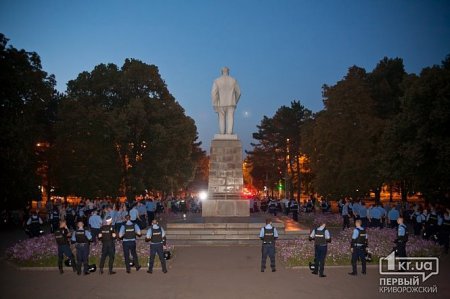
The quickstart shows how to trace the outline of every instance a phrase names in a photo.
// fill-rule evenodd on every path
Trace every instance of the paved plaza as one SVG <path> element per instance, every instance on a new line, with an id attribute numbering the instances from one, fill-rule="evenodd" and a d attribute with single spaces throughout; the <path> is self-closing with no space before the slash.
<path id="1" fill-rule="evenodd" d="M 0 267 L 0 278 L 1 298 L 162 298 L 259 298 L 417 298 L 448 298 L 450 287 L 448 283 L 450 261 L 448 255 L 440 261 L 440 275 L 431 277 L 425 284 L 429 286 L 438 285 L 438 293 L 431 295 L 398 295 L 380 294 L 378 290 L 379 278 L 377 266 L 370 266 L 367 276 L 349 277 L 350 267 L 330 267 L 325 270 L 326 278 L 320 278 L 305 268 L 297 269 L 287 269 L 278 263 L 276 273 L 268 271 L 262 274 L 259 270 L 261 251 L 259 246 L 177 246 L 175 257 L 169 264 L 169 273 L 163 274 L 159 269 L 148 275 L 143 267 L 139 272 L 126 273 L 123 269 L 118 269 L 115 276 L 101 275 L 97 272 L 84 276 L 78 276 L 69 269 L 61 276 L 56 267 L 50 270 L 21 270 L 2 259 Z M 20 232 L 10 233 L 2 232 L 0 248 L 3 257 L 4 248 L 14 240 Z"/>

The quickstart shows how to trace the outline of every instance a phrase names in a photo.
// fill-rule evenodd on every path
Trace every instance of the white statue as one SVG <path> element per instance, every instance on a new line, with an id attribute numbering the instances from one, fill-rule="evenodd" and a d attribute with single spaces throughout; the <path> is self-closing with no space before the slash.
<path id="1" fill-rule="evenodd" d="M 214 110 L 218 113 L 219 117 L 219 126 L 220 134 L 233 134 L 234 113 L 235 109 L 240 97 L 240 91 L 239 86 L 237 82 L 233 77 L 229 76 L 229 69 L 225 66 L 222 70 L 222 76 L 216 79 L 213 84 L 211 94 L 212 99 L 212 103 Z"/>

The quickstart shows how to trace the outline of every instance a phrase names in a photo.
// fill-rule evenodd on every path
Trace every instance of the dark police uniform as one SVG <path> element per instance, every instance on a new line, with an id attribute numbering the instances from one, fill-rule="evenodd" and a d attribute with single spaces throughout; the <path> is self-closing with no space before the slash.
<path id="1" fill-rule="evenodd" d="M 166 263 L 164 255 L 164 233 L 163 229 L 159 226 L 154 224 L 148 231 L 146 241 L 150 241 L 150 259 L 149 264 L 148 273 L 152 273 L 155 257 L 156 253 L 157 254 L 161 263 L 162 271 L 165 273 L 167 273 Z"/>
<path id="2" fill-rule="evenodd" d="M 68 240 L 69 233 L 68 229 L 64 228 L 58 228 L 54 233 L 55 239 L 56 239 L 58 254 L 58 266 L 60 273 L 63 273 L 63 259 L 64 255 L 70 259 L 73 269 L 74 273 L 77 270 L 74 256 L 71 250 L 70 246 L 69 239 Z"/>
<path id="3" fill-rule="evenodd" d="M 89 254 L 89 243 L 92 239 L 90 232 L 83 229 L 78 229 L 73 232 L 72 239 L 75 243 L 77 259 L 77 274 L 80 275 L 81 273 L 81 266 L 83 263 L 83 271 L 85 275 L 89 274 L 88 264 Z"/>
<path id="4" fill-rule="evenodd" d="M 399 257 L 406 257 L 406 243 L 408 240 L 408 233 L 407 226 L 404 224 L 400 224 L 397 230 L 397 239 L 395 240 L 396 246 L 396 256 Z"/>
<path id="5" fill-rule="evenodd" d="M 270 213 L 274 215 L 275 216 L 276 216 L 277 210 L 277 202 L 275 200 L 271 199 L 269 202 L 268 206 L 269 212 Z"/>
<path id="6" fill-rule="evenodd" d="M 263 242 L 262 247 L 262 249 L 261 272 L 264 272 L 266 265 L 267 256 L 269 256 L 270 260 L 270 265 L 273 273 L 274 272 L 276 271 L 275 264 L 275 241 L 278 237 L 278 233 L 276 229 L 276 228 L 269 224 L 264 227 L 261 230 L 260 234 L 260 238 Z"/>
<path id="7" fill-rule="evenodd" d="M 428 217 L 425 224 L 425 229 L 426 233 L 425 238 L 428 239 L 434 235 L 436 233 L 438 221 L 438 216 L 435 212 L 431 212 Z"/>
<path id="8" fill-rule="evenodd" d="M 293 220 L 298 222 L 298 214 L 299 206 L 296 200 L 291 200 L 289 206 L 290 211 L 292 211 L 293 216 Z"/>
<path id="9" fill-rule="evenodd" d="M 130 252 L 133 258 L 133 262 L 135 266 L 137 271 L 141 268 L 138 258 L 136 250 L 136 236 L 140 236 L 140 230 L 137 224 L 133 224 L 129 219 L 121 228 L 119 235 L 123 238 L 123 242 L 122 242 L 124 254 L 125 264 L 127 273 L 130 273 Z"/>
<path id="10" fill-rule="evenodd" d="M 320 277 L 324 277 L 324 268 L 325 260 L 327 252 L 327 243 L 331 242 L 330 234 L 328 230 L 324 228 L 322 229 L 319 227 L 312 231 L 310 235 L 310 240 L 315 240 L 315 264 L 314 271 L 311 273 L 315 274 L 319 273 Z"/>
<path id="11" fill-rule="evenodd" d="M 115 257 L 115 240 L 112 234 L 114 233 L 114 229 L 113 229 L 112 225 L 103 225 L 100 230 L 101 235 L 102 235 L 101 239 L 102 243 L 102 250 L 99 268 L 100 266 L 100 272 L 102 275 L 106 257 L 109 257 L 109 273 L 112 274 L 113 272 L 113 265 Z"/>
<path id="12" fill-rule="evenodd" d="M 362 266 L 362 273 L 366 275 L 366 267 L 365 250 L 367 246 L 367 233 L 364 227 L 359 227 L 355 228 L 353 232 L 351 244 L 351 248 L 353 249 L 352 254 L 352 270 L 351 275 L 356 275 L 357 273 L 357 262 L 358 258 L 360 259 Z"/>
<path id="13" fill-rule="evenodd" d="M 32 237 L 36 237 L 40 235 L 41 225 L 41 221 L 42 221 L 38 215 L 34 214 L 29 218 L 28 223 L 29 223 L 28 225 L 31 238 Z"/>
<path id="14" fill-rule="evenodd" d="M 421 212 L 417 211 L 416 211 L 409 217 L 411 218 L 413 223 L 414 235 L 419 236 L 422 229 L 423 221 L 423 215 Z"/>
<path id="15" fill-rule="evenodd" d="M 75 212 L 73 208 L 72 207 L 68 207 L 66 210 L 66 214 L 65 217 L 67 225 L 69 229 L 74 229 L 76 228 L 75 221 Z"/>
<path id="16" fill-rule="evenodd" d="M 51 215 L 51 231 L 54 232 L 58 229 L 59 225 L 60 218 L 59 214 L 59 210 L 55 207 L 52 212 Z"/>

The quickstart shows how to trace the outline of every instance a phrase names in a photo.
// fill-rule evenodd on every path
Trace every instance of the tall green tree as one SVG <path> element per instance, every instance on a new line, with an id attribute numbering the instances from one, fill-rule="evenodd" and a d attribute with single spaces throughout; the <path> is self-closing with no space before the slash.
<path id="1" fill-rule="evenodd" d="M 404 69 L 403 60 L 399 58 L 390 59 L 386 57 L 380 61 L 372 72 L 368 74 L 368 80 L 371 87 L 372 96 L 375 102 L 375 114 L 382 122 L 379 128 L 380 134 L 384 134 L 386 129 L 400 112 L 401 98 L 404 93 L 404 81 L 408 77 Z M 406 186 L 405 182 L 396 180 L 393 175 L 398 169 L 395 161 L 387 161 L 384 154 L 389 148 L 389 144 L 385 143 L 383 137 L 374 144 L 377 148 L 379 164 L 377 163 L 378 172 L 382 181 L 390 186 L 391 195 L 392 197 L 392 189 L 396 186 L 400 187 L 403 194 L 406 194 Z"/>
<path id="2" fill-rule="evenodd" d="M 37 169 L 42 166 L 44 156 L 39 156 L 39 145 L 49 142 L 52 138 L 51 129 L 55 116 L 58 96 L 55 90 L 55 78 L 42 70 L 40 58 L 37 53 L 20 50 L 8 45 L 8 39 L 0 33 L 0 155 L 1 173 L 0 204 L 12 207 L 22 206 L 25 202 L 34 199 L 39 199 L 40 195 L 38 186 L 42 184 L 42 180 L 37 173 Z"/>
<path id="3" fill-rule="evenodd" d="M 324 86 L 323 92 L 325 109 L 315 119 L 314 137 L 315 151 L 311 161 L 315 179 L 315 185 L 321 194 L 334 196 L 355 195 L 367 193 L 375 186 L 380 186 L 381 182 L 377 172 L 376 163 L 376 143 L 379 138 L 381 122 L 375 114 L 376 104 L 372 95 L 367 73 L 364 69 L 354 66 L 349 69 L 346 76 L 334 86 Z"/>
<path id="4" fill-rule="evenodd" d="M 419 76 L 410 76 L 404 83 L 405 88 L 404 95 L 401 99 L 401 111 L 393 120 L 387 128 L 384 135 L 384 141 L 387 146 L 384 156 L 385 164 L 392 164 L 392 174 L 393 178 L 412 186 L 415 191 L 420 191 L 424 194 L 426 199 L 431 201 L 445 198 L 448 200 L 450 189 L 450 181 L 448 174 L 450 167 L 450 136 L 448 128 L 450 127 L 450 56 L 446 57 L 441 66 L 434 66 L 423 69 Z"/>
<path id="5" fill-rule="evenodd" d="M 56 139 L 50 150 L 51 162 L 50 174 L 57 188 L 56 193 L 63 195 L 74 195 L 91 198 L 109 195 L 118 196 L 122 177 L 122 170 L 117 152 L 114 146 L 114 137 L 111 126 L 109 124 L 110 118 L 101 107 L 90 105 L 85 105 L 73 98 L 64 98 L 61 103 L 58 114 L 59 118 L 55 126 Z"/>
<path id="6" fill-rule="evenodd" d="M 68 151 L 64 148 L 66 139 L 70 139 L 73 144 L 78 144 L 84 150 L 72 151 L 74 162 L 69 162 L 71 168 L 79 164 L 70 175 L 64 175 L 63 171 L 59 172 L 60 187 L 65 186 L 65 190 L 84 190 L 84 196 L 96 196 L 106 194 L 124 193 L 131 199 L 146 189 L 158 191 L 175 191 L 186 186 L 193 179 L 196 162 L 192 151 L 201 145 L 196 143 L 197 131 L 193 120 L 184 114 L 184 110 L 169 92 L 166 85 L 160 76 L 158 68 L 134 59 L 127 59 L 120 69 L 114 64 L 101 64 L 95 67 L 93 71 L 81 73 L 78 78 L 68 83 L 67 95 L 62 105 L 68 109 L 61 109 L 58 125 L 58 146 L 55 151 Z M 66 163 L 64 155 L 55 155 L 62 164 Z M 87 178 L 83 169 L 99 179 Z"/>
<path id="7" fill-rule="evenodd" d="M 304 125 L 312 116 L 312 112 L 306 108 L 298 101 L 292 101 L 290 107 L 284 106 L 280 107 L 271 119 L 265 116 L 258 127 L 258 132 L 253 134 L 253 138 L 259 142 L 256 144 L 252 144 L 254 148 L 249 154 L 249 161 L 252 165 L 253 170 L 252 175 L 260 180 L 266 180 L 273 184 L 277 178 L 285 180 L 286 186 L 286 191 L 290 191 L 291 196 L 296 191 L 299 200 L 301 193 L 301 175 L 300 158 L 304 152 L 301 150 L 301 143 L 302 129 Z"/>
<path id="8" fill-rule="evenodd" d="M 375 192 L 376 198 L 379 198 L 381 186 L 385 181 L 390 183 L 394 181 L 391 174 L 393 168 L 387 168 L 382 162 L 386 145 L 381 136 L 391 121 L 400 111 L 400 100 L 403 94 L 403 83 L 406 76 L 404 69 L 403 62 L 400 58 L 390 59 L 385 57 L 380 61 L 372 72 L 368 73 L 363 69 L 355 66 L 351 67 L 345 77 L 334 86 L 324 86 L 323 92 L 325 109 L 316 115 L 313 132 L 309 137 L 314 146 L 309 148 L 312 159 L 312 163 L 316 186 L 321 193 L 337 196 L 356 196 L 366 194 L 371 191 Z"/>

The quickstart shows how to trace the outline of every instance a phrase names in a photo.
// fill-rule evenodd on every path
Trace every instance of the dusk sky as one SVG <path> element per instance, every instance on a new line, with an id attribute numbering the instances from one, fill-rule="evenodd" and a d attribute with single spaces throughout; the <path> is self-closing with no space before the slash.
<path id="1" fill-rule="evenodd" d="M 116 63 L 120 68 L 126 58 L 135 58 L 157 66 L 170 91 L 196 123 L 204 149 L 209 149 L 211 139 L 218 130 L 217 116 L 211 106 L 210 92 L 213 80 L 220 75 L 221 66 L 229 66 L 231 75 L 240 83 L 242 95 L 236 112 L 235 130 L 246 149 L 250 148 L 251 136 L 264 115 L 272 116 L 281 105 L 289 105 L 292 100 L 300 100 L 303 105 L 316 112 L 323 108 L 321 92 L 323 84 L 333 85 L 344 76 L 350 66 L 357 65 L 371 71 L 382 57 L 403 58 L 407 73 L 419 73 L 423 67 L 439 64 L 450 52 L 450 1 L 286 1 L 103 1 L 45 1 L 1 0 L 0 5 L 0 32 L 6 35 L 14 47 L 37 52 L 41 57 L 44 70 L 56 76 L 58 91 L 65 91 L 67 82 L 83 71 L 90 71 L 99 63 Z"/>

